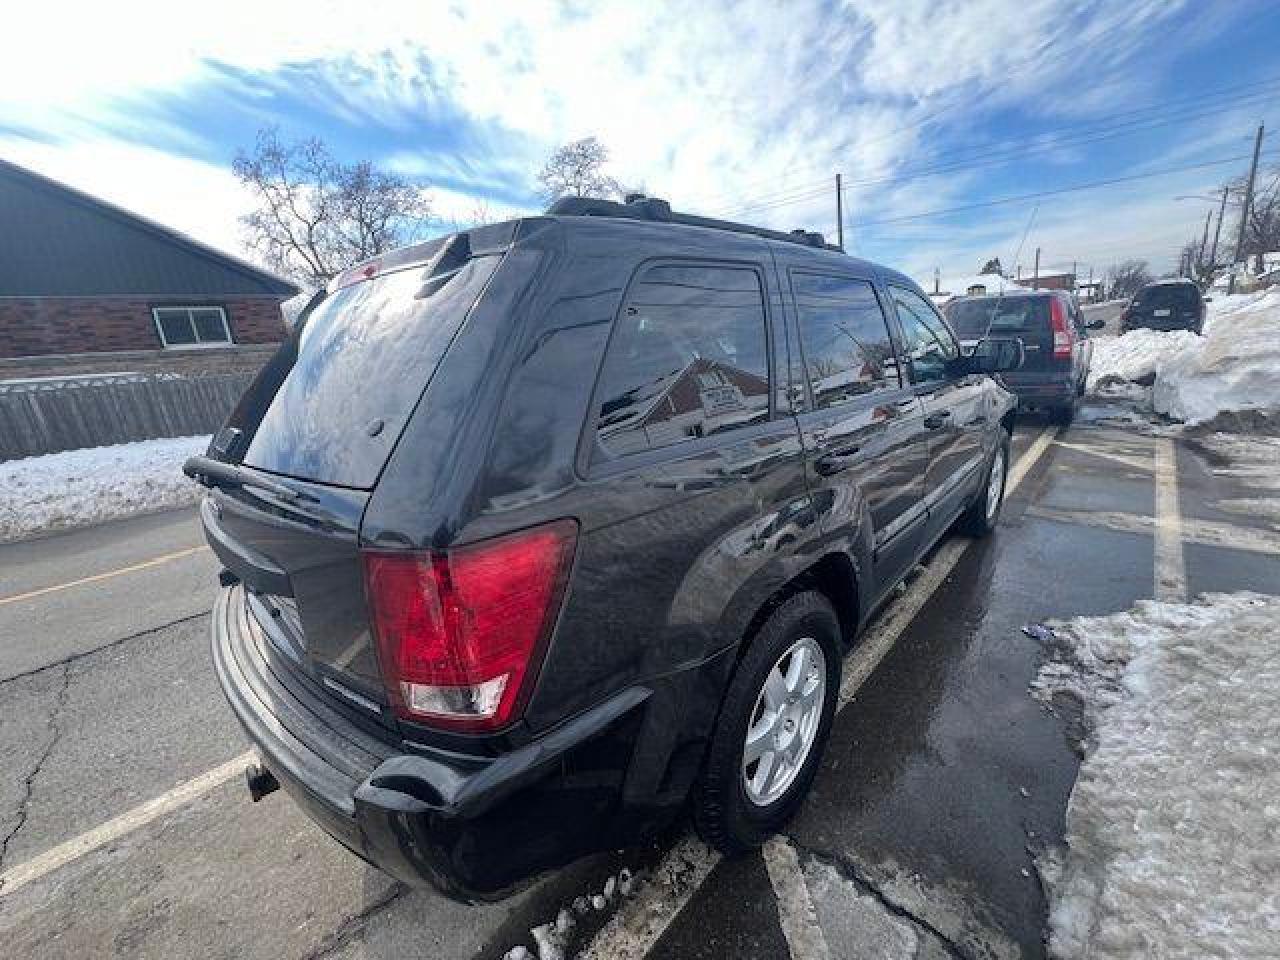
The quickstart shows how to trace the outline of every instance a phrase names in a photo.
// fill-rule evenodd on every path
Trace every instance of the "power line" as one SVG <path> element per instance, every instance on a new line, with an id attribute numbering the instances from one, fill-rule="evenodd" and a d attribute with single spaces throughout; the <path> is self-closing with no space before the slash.
<path id="1" fill-rule="evenodd" d="M 1140 127 L 1100 129 L 1058 140 L 1049 140 L 1039 137 L 1023 145 L 1008 148 L 1003 152 L 973 156 L 953 162 L 908 169 L 900 173 L 884 176 L 844 182 L 844 190 L 851 190 L 864 186 L 900 183 L 967 169 L 978 169 L 1015 162 L 1028 156 L 1066 147 L 1079 146 L 1148 131 L 1160 127 L 1218 115 L 1220 111 L 1216 107 L 1210 110 L 1163 119 L 1151 118 Z M 719 215 L 730 217 L 749 212 L 758 212 L 805 201 L 826 193 L 826 184 L 772 199 L 764 198 Z M 1269 92 L 1254 97 L 1270 98 Z"/>
<path id="2" fill-rule="evenodd" d="M 1248 154 L 1165 169 L 1049 190 L 928 211 L 894 217 L 859 221 L 859 228 L 924 219 L 977 209 L 1019 202 L 1146 179 L 1250 159 Z M 1271 151 L 1269 155 L 1280 151 Z"/>
<path id="3" fill-rule="evenodd" d="M 984 159 L 991 151 L 1004 152 L 1048 149 L 1056 145 L 1063 145 L 1082 137 L 1105 139 L 1101 134 L 1113 133 L 1118 136 L 1217 114 L 1217 107 L 1197 113 L 1162 117 L 1160 113 L 1176 105 L 1221 99 L 1245 90 L 1264 88 L 1238 98 L 1241 103 L 1269 97 L 1272 88 L 1280 84 L 1280 75 L 1248 83 L 1234 85 L 1203 93 L 1119 112 L 1087 124 L 1076 124 L 1037 133 L 1024 140 L 1009 140 L 984 147 L 967 147 L 935 154 L 931 161 L 955 159 Z M 795 191 L 803 191 L 806 195 L 800 199 L 808 199 L 808 190 L 817 188 L 818 181 L 808 181 L 804 187 L 797 183 L 774 193 L 761 195 L 765 201 L 773 196 L 783 196 Z M 869 183 L 890 182 L 892 178 L 874 178 L 869 181 L 849 182 L 850 187 Z M 746 185 L 735 190 L 712 195 L 711 199 L 741 192 Z M 885 139 L 881 137 L 858 145 L 863 146 Z M 735 209 L 755 209 L 754 203 L 749 206 Z M 1149 113 L 1154 115 L 1145 117 L 1136 116 Z M 909 129 L 909 125 L 893 132 Z M 817 163 L 805 169 L 817 168 Z M 974 150 L 985 151 L 975 155 Z"/>

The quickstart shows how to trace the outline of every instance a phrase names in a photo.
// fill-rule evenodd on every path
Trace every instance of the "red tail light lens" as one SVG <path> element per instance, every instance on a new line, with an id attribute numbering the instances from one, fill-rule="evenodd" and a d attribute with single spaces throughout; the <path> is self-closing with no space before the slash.
<path id="1" fill-rule="evenodd" d="M 1050 311 L 1051 327 L 1053 335 L 1053 358 L 1058 359 L 1071 357 L 1074 337 L 1071 325 L 1067 318 L 1064 306 L 1057 297 L 1050 297 Z"/>
<path id="2" fill-rule="evenodd" d="M 367 597 L 385 685 L 397 715 L 450 729 L 485 731 L 502 728 L 517 718 L 526 701 L 560 605 L 576 542 L 577 526 L 573 520 L 562 520 L 517 534 L 442 552 L 366 551 L 363 556 Z"/>

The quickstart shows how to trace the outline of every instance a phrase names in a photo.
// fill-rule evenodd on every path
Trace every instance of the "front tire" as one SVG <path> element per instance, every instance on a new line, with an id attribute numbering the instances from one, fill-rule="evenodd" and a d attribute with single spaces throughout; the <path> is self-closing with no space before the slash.
<path id="1" fill-rule="evenodd" d="M 1007 430 L 1001 429 L 996 448 L 985 474 L 985 482 L 978 495 L 957 522 L 956 527 L 959 532 L 974 537 L 985 537 L 992 533 L 998 523 L 1003 504 L 1006 487 L 1010 450 L 1010 438 Z"/>
<path id="2" fill-rule="evenodd" d="M 827 598 L 811 590 L 791 596 L 772 613 L 751 640 L 726 692 L 705 763 L 693 794 L 693 821 L 706 842 L 731 855 L 758 847 L 785 825 L 802 803 L 817 772 L 833 719 L 839 689 L 842 653 L 838 617 Z"/>

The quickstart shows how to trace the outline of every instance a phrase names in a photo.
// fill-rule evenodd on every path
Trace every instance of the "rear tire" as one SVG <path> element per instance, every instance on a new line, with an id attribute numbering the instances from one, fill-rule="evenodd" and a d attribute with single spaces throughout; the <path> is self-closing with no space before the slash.
<path id="1" fill-rule="evenodd" d="M 991 534 L 998 523 L 1004 500 L 1010 451 L 1010 434 L 1002 428 L 996 448 L 984 474 L 984 483 L 974 501 L 957 520 L 956 529 L 962 534 L 981 538 Z"/>
<path id="2" fill-rule="evenodd" d="M 790 597 L 771 614 L 750 641 L 725 695 L 702 772 L 693 790 L 693 820 L 702 839 L 728 855 L 758 847 L 785 825 L 801 805 L 816 774 L 829 733 L 839 691 L 842 654 L 839 621 L 829 601 L 821 594 L 810 590 Z M 794 686 L 789 679 L 792 672 L 798 674 Z M 754 733 L 749 754 L 748 734 Z"/>
<path id="3" fill-rule="evenodd" d="M 1050 416 L 1051 422 L 1068 427 L 1074 420 L 1077 412 L 1078 404 L 1078 399 L 1074 398 L 1069 402 L 1053 409 Z"/>

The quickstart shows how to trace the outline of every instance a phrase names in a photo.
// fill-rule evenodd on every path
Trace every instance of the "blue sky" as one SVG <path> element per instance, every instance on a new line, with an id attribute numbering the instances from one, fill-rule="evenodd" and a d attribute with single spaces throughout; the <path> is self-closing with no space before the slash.
<path id="1" fill-rule="evenodd" d="M 685 210 L 834 233 L 834 173 L 846 177 L 847 245 L 856 253 L 904 268 L 920 278 L 970 273 L 991 255 L 1011 266 L 1025 232 L 1024 265 L 1040 246 L 1045 269 L 1080 263 L 1082 272 L 1134 255 L 1167 269 L 1182 243 L 1200 233 L 1209 203 L 1174 198 L 1204 193 L 1246 169 L 1253 130 L 1262 121 L 1280 138 L 1280 8 L 1261 2 L 1138 0 L 1122 3 L 889 0 L 713 3 L 258 3 L 27 4 L 7 15 L 8 46 L 0 63 L 0 156 L 79 186 L 233 252 L 244 253 L 237 220 L 250 201 L 229 172 L 230 158 L 268 124 L 290 137 L 319 136 L 345 159 L 368 159 L 411 176 L 431 192 L 442 226 L 467 221 L 481 204 L 493 215 L 537 210 L 536 171 L 557 143 L 595 134 L 612 150 L 611 173 Z M 1101 188 L 938 215 L 931 212 L 1168 169 L 1175 172 Z"/>

